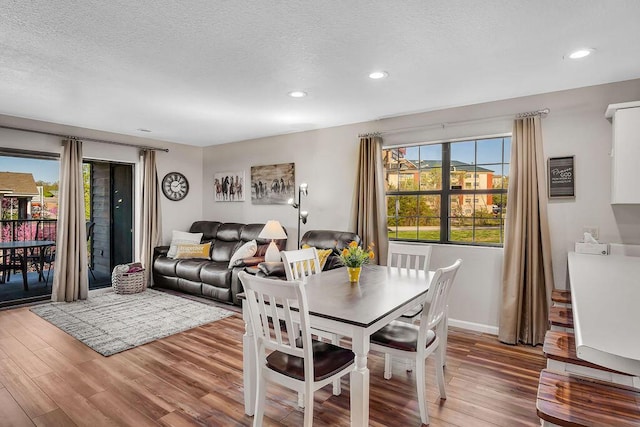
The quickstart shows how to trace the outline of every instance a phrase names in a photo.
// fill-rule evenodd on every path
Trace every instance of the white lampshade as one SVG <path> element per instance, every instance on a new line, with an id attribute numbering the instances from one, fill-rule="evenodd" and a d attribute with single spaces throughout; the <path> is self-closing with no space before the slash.
<path id="1" fill-rule="evenodd" d="M 287 235 L 278 220 L 269 220 L 265 225 L 258 237 L 266 239 L 286 239 Z"/>

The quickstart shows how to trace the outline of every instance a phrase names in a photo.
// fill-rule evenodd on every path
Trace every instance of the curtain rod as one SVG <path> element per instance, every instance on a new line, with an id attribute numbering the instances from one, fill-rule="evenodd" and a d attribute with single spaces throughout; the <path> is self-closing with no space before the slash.
<path id="1" fill-rule="evenodd" d="M 359 134 L 359 137 L 376 136 L 382 136 L 390 134 L 399 133 L 432 128 L 439 127 L 443 128 L 447 126 L 458 125 L 494 120 L 502 118 L 514 117 L 511 113 L 508 115 L 495 116 L 472 120 L 465 120 L 446 122 L 438 123 L 427 125 L 403 128 L 371 133 Z M 549 107 L 537 110 L 515 114 L 516 119 L 537 116 L 544 116 L 550 113 Z"/>
<path id="2" fill-rule="evenodd" d="M 141 146 L 133 144 L 113 141 L 97 139 L 93 138 L 81 137 L 72 136 L 49 132 L 9 126 L 4 125 L 0 125 L 0 128 L 18 131 L 27 132 L 59 137 L 64 138 L 74 138 L 86 141 L 88 141 L 122 146 L 133 147 L 137 148 L 141 150 L 158 151 L 169 152 L 169 149 L 163 148 L 159 148 L 147 146 Z"/>

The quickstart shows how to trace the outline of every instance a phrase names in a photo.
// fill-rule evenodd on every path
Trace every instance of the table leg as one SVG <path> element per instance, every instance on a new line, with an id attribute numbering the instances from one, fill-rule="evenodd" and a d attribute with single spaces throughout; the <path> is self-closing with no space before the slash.
<path id="1" fill-rule="evenodd" d="M 255 344 L 247 302 L 243 301 L 243 318 L 245 322 L 245 333 L 243 336 L 243 375 L 244 395 L 245 415 L 254 416 L 256 395 L 257 372 Z"/>
<path id="2" fill-rule="evenodd" d="M 367 356 L 369 349 L 369 335 L 362 330 L 356 330 L 352 339 L 352 349 L 355 354 L 355 370 L 350 373 L 350 398 L 351 426 L 369 426 L 369 391 L 370 373 L 367 367 Z"/>

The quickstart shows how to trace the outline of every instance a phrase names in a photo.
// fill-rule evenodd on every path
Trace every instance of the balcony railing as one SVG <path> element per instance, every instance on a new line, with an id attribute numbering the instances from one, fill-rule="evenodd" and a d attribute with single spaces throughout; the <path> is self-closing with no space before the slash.
<path id="1" fill-rule="evenodd" d="M 47 240 L 56 241 L 57 219 L 21 219 L 19 220 L 0 220 L 0 241 L 17 241 L 40 240 Z"/>

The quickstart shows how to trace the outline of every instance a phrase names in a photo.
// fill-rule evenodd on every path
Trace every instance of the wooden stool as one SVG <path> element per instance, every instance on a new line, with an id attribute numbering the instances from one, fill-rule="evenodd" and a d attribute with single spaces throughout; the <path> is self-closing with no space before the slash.
<path id="1" fill-rule="evenodd" d="M 572 301 L 571 300 L 571 290 L 565 290 L 555 289 L 552 291 L 551 300 L 553 305 L 564 306 L 570 306 Z"/>
<path id="2" fill-rule="evenodd" d="M 572 309 L 568 307 L 552 306 L 549 311 L 549 321 L 551 325 L 551 331 L 567 331 L 567 329 L 573 329 L 573 318 Z"/>
<path id="3" fill-rule="evenodd" d="M 576 350 L 575 338 L 574 334 L 568 332 L 552 331 L 547 331 L 544 343 L 543 350 L 547 359 L 547 369 L 562 372 L 567 372 L 627 386 L 634 386 L 634 376 L 621 372 L 609 369 L 596 364 L 591 363 L 577 357 Z"/>
<path id="4" fill-rule="evenodd" d="M 640 390 L 570 374 L 556 372 L 545 369 L 541 371 L 536 404 L 538 416 L 542 419 L 542 427 L 557 426 L 571 427 L 584 426 L 597 426 L 638 427 L 640 423 Z"/>

